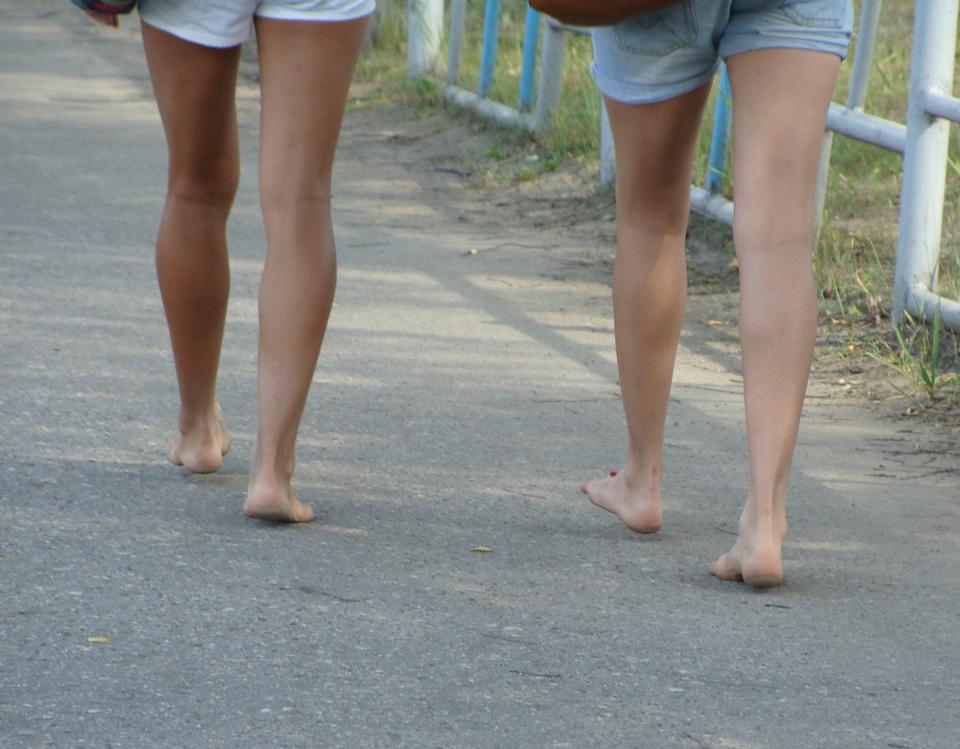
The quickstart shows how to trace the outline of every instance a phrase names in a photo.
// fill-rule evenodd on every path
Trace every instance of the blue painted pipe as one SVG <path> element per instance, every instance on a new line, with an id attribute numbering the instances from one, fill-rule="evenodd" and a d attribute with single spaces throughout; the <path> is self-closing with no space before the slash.
<path id="1" fill-rule="evenodd" d="M 534 83 L 538 42 L 540 25 L 540 13 L 527 4 L 525 20 L 525 29 L 523 47 L 523 55 L 519 94 L 519 110 L 528 111 L 532 108 L 534 96 Z"/>
<path id="2" fill-rule="evenodd" d="M 487 96 L 493 82 L 498 38 L 500 10 L 500 0 L 487 0 L 485 12 L 480 79 L 478 91 L 478 95 L 483 98 Z"/>
<path id="3" fill-rule="evenodd" d="M 709 194 L 721 192 L 724 174 L 726 170 L 726 159 L 730 139 L 731 121 L 731 90 L 726 68 L 724 64 L 721 77 L 720 88 L 715 113 L 706 183 L 706 189 Z"/>

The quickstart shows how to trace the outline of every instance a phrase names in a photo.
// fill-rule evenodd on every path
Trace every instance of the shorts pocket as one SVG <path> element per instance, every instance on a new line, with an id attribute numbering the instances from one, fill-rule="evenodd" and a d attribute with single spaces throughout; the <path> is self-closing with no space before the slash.
<path id="1" fill-rule="evenodd" d="M 683 2 L 658 10 L 645 13 L 615 25 L 613 29 L 619 50 L 636 55 L 661 56 L 697 41 L 699 32 L 696 13 L 693 0 L 683 0 Z"/>
<path id="2" fill-rule="evenodd" d="M 847 0 L 781 0 L 781 11 L 794 22 L 804 26 L 825 29 L 842 29 L 846 14 Z"/>

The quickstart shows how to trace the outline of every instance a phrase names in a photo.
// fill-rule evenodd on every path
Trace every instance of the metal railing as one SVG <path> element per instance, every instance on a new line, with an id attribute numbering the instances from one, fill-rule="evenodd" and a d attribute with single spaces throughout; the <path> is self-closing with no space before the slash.
<path id="1" fill-rule="evenodd" d="M 517 107 L 511 107 L 488 98 L 495 74 L 501 4 L 499 0 L 488 0 L 485 7 L 479 82 L 476 93 L 460 87 L 459 75 L 465 32 L 466 0 L 453 0 L 451 7 L 451 20 L 448 41 L 447 71 L 444 95 L 449 102 L 471 110 L 502 125 L 522 128 L 532 132 L 542 131 L 549 127 L 559 108 L 562 79 L 564 49 L 563 40 L 547 31 L 544 36 L 539 79 L 534 104 L 534 82 L 541 22 L 540 14 L 530 7 L 526 8 L 522 58 Z"/>
<path id="2" fill-rule="evenodd" d="M 465 29 L 466 0 L 452 0 L 448 49 L 446 84 L 444 88 L 445 99 L 452 104 L 472 110 L 481 116 L 505 126 L 522 128 L 532 133 L 542 132 L 550 127 L 559 111 L 566 51 L 566 33 L 588 34 L 588 30 L 562 24 L 549 17 L 544 17 L 530 6 L 526 7 L 521 68 L 517 107 L 513 108 L 487 98 L 493 82 L 499 30 L 500 0 L 486 0 L 479 84 L 476 94 L 459 86 L 459 75 Z M 615 176 L 613 142 L 606 110 L 600 106 L 601 151 L 600 158 L 600 184 L 610 184 Z M 538 45 L 541 27 L 543 31 L 539 80 L 534 92 L 534 81 L 536 74 Z"/>
<path id="3" fill-rule="evenodd" d="M 816 213 L 818 227 L 822 216 L 833 137 L 835 133 L 904 155 L 900 216 L 894 285 L 894 322 L 899 323 L 908 315 L 928 321 L 938 316 L 945 326 L 960 330 L 960 303 L 936 294 L 942 229 L 950 122 L 960 122 L 960 99 L 952 97 L 960 0 L 917 0 L 916 5 L 906 125 L 864 113 L 882 0 L 863 0 L 846 106 L 834 102 L 829 109 L 817 190 Z M 539 13 L 527 7 L 518 106 L 514 108 L 488 99 L 495 66 L 501 0 L 486 0 L 480 82 L 476 94 L 458 86 L 467 0 L 452 0 L 445 99 L 504 125 L 539 132 L 549 127 L 559 110 L 566 33 L 586 33 L 581 29 L 565 26 L 549 18 L 543 23 Z M 729 82 L 724 68 L 715 113 L 708 170 L 704 187 L 691 185 L 692 208 L 732 225 L 734 205 L 721 194 L 729 142 L 731 113 Z M 437 29 L 437 7 L 442 20 L 443 0 L 409 0 L 411 48 L 420 47 L 425 29 Z M 601 105 L 601 181 L 608 184 L 614 177 L 613 145 L 605 110 Z M 440 46 L 440 31 L 434 31 L 432 63 L 418 67 L 410 63 L 412 77 L 436 68 Z M 533 84 L 540 27 L 544 30 L 535 106 Z"/>
<path id="4" fill-rule="evenodd" d="M 960 122 L 960 100 L 952 96 L 958 24 L 960 20 L 960 0 L 919 0 L 916 9 L 907 117 L 899 231 L 894 288 L 894 316 L 899 321 L 907 313 L 930 321 L 938 314 L 945 325 L 954 329 L 960 328 L 960 303 L 942 297 L 936 293 L 942 229 L 950 122 Z"/>

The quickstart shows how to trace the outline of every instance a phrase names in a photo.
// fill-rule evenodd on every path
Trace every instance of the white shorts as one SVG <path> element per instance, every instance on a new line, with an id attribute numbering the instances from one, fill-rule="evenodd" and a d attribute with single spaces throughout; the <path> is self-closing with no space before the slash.
<path id="1" fill-rule="evenodd" d="M 375 0 L 140 0 L 138 7 L 142 20 L 151 26 L 191 42 L 206 46 L 224 48 L 240 45 L 250 36 L 254 16 L 284 20 L 332 22 L 353 20 L 369 15 L 375 10 Z"/>

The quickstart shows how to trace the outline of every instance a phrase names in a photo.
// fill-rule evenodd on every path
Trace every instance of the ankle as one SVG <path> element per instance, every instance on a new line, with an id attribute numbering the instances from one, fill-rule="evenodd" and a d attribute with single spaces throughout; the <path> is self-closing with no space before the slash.
<path id="1" fill-rule="evenodd" d="M 186 408 L 181 408 L 178 419 L 178 425 L 181 433 L 191 432 L 197 430 L 209 429 L 219 426 L 221 418 L 220 407 L 215 401 L 212 406 L 187 410 Z"/>
<path id="2" fill-rule="evenodd" d="M 292 461 L 282 459 L 275 455 L 265 455 L 257 451 L 253 463 L 253 468 L 251 472 L 251 487 L 266 486 L 289 485 L 292 479 L 293 471 Z"/>
<path id="3" fill-rule="evenodd" d="M 770 539 L 778 543 L 782 542 L 787 532 L 787 524 L 785 512 L 770 503 L 752 503 L 748 502 L 741 515 L 739 523 L 739 534 L 741 539 L 753 543 L 765 543 L 764 539 Z"/>
<path id="4" fill-rule="evenodd" d="M 627 488 L 631 490 L 652 491 L 659 490 L 662 476 L 662 464 L 658 461 L 653 464 L 645 464 L 633 459 L 628 460 L 622 471 L 622 476 Z"/>

